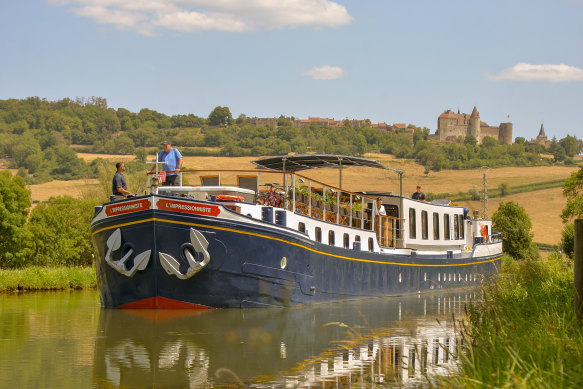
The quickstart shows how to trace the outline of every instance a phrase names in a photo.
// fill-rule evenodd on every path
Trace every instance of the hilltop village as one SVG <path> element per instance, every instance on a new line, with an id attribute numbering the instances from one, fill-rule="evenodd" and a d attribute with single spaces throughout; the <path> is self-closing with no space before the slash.
<path id="1" fill-rule="evenodd" d="M 509 122 L 501 123 L 497 126 L 492 126 L 481 120 L 478 108 L 474 106 L 471 114 L 460 113 L 459 108 L 456 114 L 450 108 L 438 116 L 436 133 L 427 135 L 428 140 L 445 143 L 454 142 L 460 137 L 472 136 L 476 139 L 478 144 L 482 143 L 485 136 L 493 137 L 500 145 L 513 143 L 513 124 Z M 361 128 L 366 126 L 386 132 L 397 133 L 408 133 L 412 135 L 417 127 L 400 123 L 388 124 L 384 122 L 372 123 L 368 120 L 358 120 L 354 119 L 336 120 L 332 118 L 310 117 L 306 119 L 297 119 L 293 117 L 285 117 L 286 125 L 290 123 L 297 128 L 304 128 L 313 124 L 326 127 L 339 128 L 347 127 L 356 128 Z M 263 118 L 253 117 L 247 119 L 248 123 L 257 126 L 269 126 L 277 129 L 280 118 Z M 548 148 L 551 142 L 547 137 L 542 124 L 536 138 L 531 139 L 528 143 L 532 145 L 542 145 Z"/>

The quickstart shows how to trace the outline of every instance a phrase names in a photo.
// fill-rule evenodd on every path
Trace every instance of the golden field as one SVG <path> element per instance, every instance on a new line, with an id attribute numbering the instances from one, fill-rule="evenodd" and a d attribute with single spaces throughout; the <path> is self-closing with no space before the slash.
<path id="1" fill-rule="evenodd" d="M 395 159 L 392 155 L 378 154 L 369 154 L 365 156 L 374 159 L 388 167 L 405 171 L 403 178 L 403 191 L 407 196 L 414 192 L 416 185 L 420 184 L 424 193 L 450 193 L 467 192 L 474 185 L 481 189 L 484 170 L 451 170 L 424 174 L 424 168 L 411 160 Z M 514 201 L 525 208 L 533 223 L 534 240 L 539 243 L 556 244 L 560 241 L 560 236 L 563 225 L 559 215 L 566 202 L 562 194 L 561 187 L 506 196 L 502 198 L 491 198 L 488 205 L 489 217 L 498 207 L 500 201 Z M 569 177 L 579 167 L 550 166 L 552 167 L 517 167 L 492 169 L 487 172 L 488 188 L 496 188 L 504 182 L 510 187 L 525 184 L 540 182 Z M 399 192 L 399 176 L 394 172 L 375 169 L 355 167 L 343 169 L 343 188 L 349 190 L 369 190 Z M 30 187 L 33 200 L 44 201 L 51 196 L 68 195 L 79 197 L 86 191 L 98 186 L 98 180 L 78 180 L 76 181 L 55 181 Z M 254 169 L 255 165 L 251 163 L 257 157 L 240 157 L 236 158 L 218 157 L 188 157 L 184 158 L 184 169 Z M 326 168 L 307 171 L 303 174 L 313 179 L 325 182 L 333 186 L 338 186 L 338 170 Z M 113 162 L 133 160 L 134 156 L 122 155 L 109 155 L 80 153 L 79 157 L 87 161 L 97 158 L 103 158 Z M 472 210 L 476 209 L 481 210 L 480 202 L 470 202 L 460 204 Z M 225 177 L 223 183 L 228 184 L 234 183 L 234 178 Z M 192 184 L 199 185 L 198 179 L 194 179 Z"/>

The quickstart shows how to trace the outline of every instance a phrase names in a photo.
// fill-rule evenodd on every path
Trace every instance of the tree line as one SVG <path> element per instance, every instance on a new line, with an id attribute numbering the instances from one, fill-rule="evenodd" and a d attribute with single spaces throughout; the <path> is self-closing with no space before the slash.
<path id="1" fill-rule="evenodd" d="M 137 160 L 144 161 L 151 148 L 158 149 L 161 141 L 168 139 L 180 148 L 183 155 L 258 156 L 309 152 L 360 155 L 369 152 L 379 152 L 416 160 L 425 167 L 427 173 L 444 169 L 471 169 L 486 165 L 491 167 L 548 165 L 554 163 L 572 164 L 574 156 L 583 150 L 583 142 L 574 136 L 552 141 L 549 150 L 540 145 L 531 145 L 523 138 L 517 137 L 513 145 L 499 145 L 495 138 L 485 137 L 480 145 L 473 136 L 461 137 L 454 142 L 442 144 L 428 140 L 430 129 L 409 124 L 409 130 L 391 132 L 371 127 L 370 123 L 353 129 L 349 120 L 340 128 L 312 124 L 301 128 L 294 126 L 292 118 L 280 116 L 276 126 L 255 126 L 243 113 L 234 119 L 229 108 L 218 106 L 205 119 L 192 114 L 169 116 L 144 107 L 137 114 L 124 108 L 115 109 L 108 107 L 106 99 L 97 97 L 50 101 L 36 97 L 25 99 L 0 100 L 0 156 L 10 157 L 14 166 L 28 183 L 37 183 L 57 179 L 67 180 L 98 176 L 98 169 L 95 163 L 88 164 L 76 154 L 75 150 L 98 153 L 111 153 L 136 155 Z M 541 154 L 551 154 L 550 159 Z"/>

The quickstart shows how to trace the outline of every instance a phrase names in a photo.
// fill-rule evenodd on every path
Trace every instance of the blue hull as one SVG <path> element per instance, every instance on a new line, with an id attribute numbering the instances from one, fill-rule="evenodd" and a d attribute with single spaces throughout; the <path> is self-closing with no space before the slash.
<path id="1" fill-rule="evenodd" d="M 92 228 L 98 283 L 102 305 L 108 308 L 219 308 L 265 306 L 285 306 L 350 299 L 415 293 L 442 288 L 456 288 L 481 284 L 486 277 L 496 275 L 500 265 L 500 255 L 477 258 L 459 255 L 417 256 L 375 253 L 330 246 L 312 241 L 296 231 L 285 228 L 273 228 L 273 224 L 221 218 L 209 215 L 188 214 L 159 209 L 145 209 L 94 220 Z M 187 274 L 190 264 L 184 251 L 189 251 L 198 262 L 203 259 L 200 250 L 193 246 L 192 230 L 203 236 L 207 243 L 208 264 L 190 278 L 182 280 L 162 265 L 161 252 L 175 259 L 179 265 L 179 274 Z M 112 243 L 114 233 L 119 233 L 117 246 Z"/>

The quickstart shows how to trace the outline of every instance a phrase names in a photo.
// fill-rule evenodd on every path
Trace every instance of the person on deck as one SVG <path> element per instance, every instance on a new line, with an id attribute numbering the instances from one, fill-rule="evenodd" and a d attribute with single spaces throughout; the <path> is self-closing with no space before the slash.
<path id="1" fill-rule="evenodd" d="M 417 185 L 416 190 L 417 191 L 413 193 L 411 197 L 416 200 L 425 201 L 425 195 L 421 190 L 421 186 L 419 185 Z"/>
<path id="2" fill-rule="evenodd" d="M 165 186 L 179 186 L 180 182 L 178 173 L 179 173 L 183 163 L 183 159 L 181 154 L 177 149 L 172 147 L 170 141 L 165 141 L 161 144 L 163 145 L 163 150 L 157 156 L 157 162 L 167 162 L 162 165 L 162 170 L 166 172 L 166 178 L 162 185 Z M 156 168 L 154 165 L 150 172 L 150 173 L 154 172 Z"/>
<path id="3" fill-rule="evenodd" d="M 125 164 L 122 162 L 117 162 L 116 165 L 116 172 L 114 175 L 112 182 L 112 192 L 116 200 L 124 198 L 132 195 L 127 189 L 127 184 L 124 176 L 122 175 L 125 170 Z"/>
<path id="4" fill-rule="evenodd" d="M 377 211 L 376 215 L 386 216 L 386 211 L 383 205 L 382 204 L 382 200 L 379 196 L 376 201 L 376 207 Z"/>

